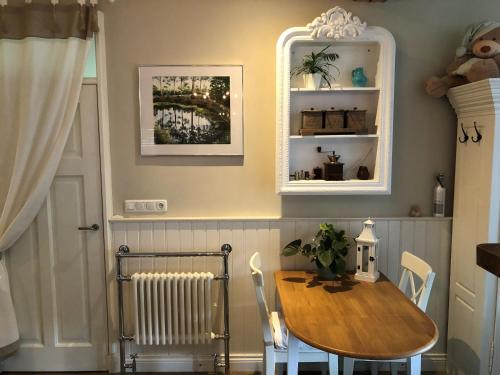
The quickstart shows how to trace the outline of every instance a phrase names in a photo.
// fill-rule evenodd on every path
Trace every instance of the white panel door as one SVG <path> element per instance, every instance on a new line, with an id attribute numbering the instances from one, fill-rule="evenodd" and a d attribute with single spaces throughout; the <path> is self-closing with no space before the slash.
<path id="1" fill-rule="evenodd" d="M 452 374 L 489 374 L 489 346 L 493 338 L 493 320 L 496 290 L 496 278 L 476 265 L 476 244 L 493 241 L 497 235 L 490 229 L 490 222 L 495 213 L 491 211 L 492 194 L 499 194 L 492 191 L 492 179 L 494 135 L 495 120 L 493 116 L 477 116 L 473 118 L 459 119 L 470 135 L 475 135 L 473 128 L 474 120 L 478 125 L 483 136 L 481 142 L 475 143 L 470 140 L 466 143 L 457 143 L 452 249 L 451 264 L 448 339 L 448 365 Z"/>
<path id="2" fill-rule="evenodd" d="M 8 266 L 10 271 L 11 287 L 21 335 L 21 346 L 18 352 L 0 365 L 1 369 L 13 371 L 94 371 L 106 369 L 107 341 L 106 295 L 104 268 L 104 243 L 102 230 L 78 230 L 96 223 L 102 229 L 102 212 L 97 101 L 97 89 L 95 85 L 83 85 L 79 104 L 72 129 L 60 164 L 49 194 L 36 219 L 19 241 L 8 252 Z"/>

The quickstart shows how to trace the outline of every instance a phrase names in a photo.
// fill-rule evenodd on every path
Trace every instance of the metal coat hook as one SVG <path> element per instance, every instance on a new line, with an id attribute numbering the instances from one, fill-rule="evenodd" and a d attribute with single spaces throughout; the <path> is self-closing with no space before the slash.
<path id="1" fill-rule="evenodd" d="M 461 128 L 463 135 L 463 140 L 459 135 L 459 139 L 458 137 L 460 143 L 466 143 L 468 141 L 469 137 L 463 126 L 463 123 L 461 123 Z"/>
<path id="2" fill-rule="evenodd" d="M 482 137 L 482 136 L 477 127 L 477 125 L 475 121 L 474 123 L 474 128 L 476 132 L 476 137 L 472 136 L 471 139 L 474 143 L 477 143 L 481 141 Z"/>

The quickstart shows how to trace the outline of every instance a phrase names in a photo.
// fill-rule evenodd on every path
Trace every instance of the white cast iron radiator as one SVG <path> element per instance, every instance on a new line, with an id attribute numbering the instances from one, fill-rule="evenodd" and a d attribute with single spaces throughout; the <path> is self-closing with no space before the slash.
<path id="1" fill-rule="evenodd" d="M 135 327 L 135 343 L 141 345 L 194 344 L 209 343 L 212 339 L 211 295 L 212 283 L 215 276 L 211 273 L 136 273 L 131 276 L 133 287 L 133 292 Z"/>

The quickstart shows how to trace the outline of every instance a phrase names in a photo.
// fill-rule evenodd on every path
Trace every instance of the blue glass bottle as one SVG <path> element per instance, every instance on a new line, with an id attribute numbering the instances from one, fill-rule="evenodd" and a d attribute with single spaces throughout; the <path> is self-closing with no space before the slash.
<path id="1" fill-rule="evenodd" d="M 355 68 L 352 72 L 352 83 L 354 87 L 365 87 L 367 84 L 368 80 L 364 73 L 364 71 L 362 67 L 357 67 L 359 68 Z"/>

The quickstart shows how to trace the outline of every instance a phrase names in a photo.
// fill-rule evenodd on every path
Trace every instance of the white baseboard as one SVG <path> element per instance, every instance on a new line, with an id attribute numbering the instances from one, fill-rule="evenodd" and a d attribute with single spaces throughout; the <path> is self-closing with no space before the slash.
<path id="1" fill-rule="evenodd" d="M 173 355 L 169 356 L 157 354 L 142 354 L 136 360 L 138 372 L 192 372 L 213 371 L 213 358 L 207 355 L 194 357 L 187 355 Z M 232 354 L 230 358 L 231 370 L 241 372 L 249 372 L 262 371 L 263 357 L 262 353 L 248 354 Z M 446 371 L 446 353 L 429 353 L 422 356 L 422 371 Z M 112 365 L 109 372 L 119 372 L 119 357 L 115 353 L 112 358 Z M 365 362 L 356 362 L 356 369 L 363 370 L 368 368 Z M 384 364 L 380 370 L 389 370 L 389 364 Z M 307 366 L 309 368 L 315 366 L 311 364 Z"/>
<path id="2" fill-rule="evenodd" d="M 424 354 L 422 362 L 423 370 L 428 371 L 441 371 L 445 372 L 447 368 L 447 353 L 430 353 L 428 354 Z"/>
<path id="3" fill-rule="evenodd" d="M 213 357 L 208 355 L 201 356 L 179 355 L 141 354 L 136 360 L 137 372 L 200 372 L 213 371 Z M 233 354 L 230 361 L 231 369 L 235 371 L 253 372 L 262 370 L 263 354 Z M 114 373 L 119 372 L 119 356 L 117 353 L 112 355 L 111 365 L 109 371 Z M 221 358 L 223 361 L 223 354 Z"/>
<path id="4" fill-rule="evenodd" d="M 422 371 L 442 372 L 446 371 L 446 353 L 429 353 L 422 356 Z M 356 370 L 369 370 L 368 362 L 361 362 L 355 362 Z M 379 370 L 384 371 L 390 371 L 390 366 L 389 362 L 385 362 L 380 364 Z M 404 363 L 400 363 L 400 371 L 402 371 L 406 368 Z"/>

